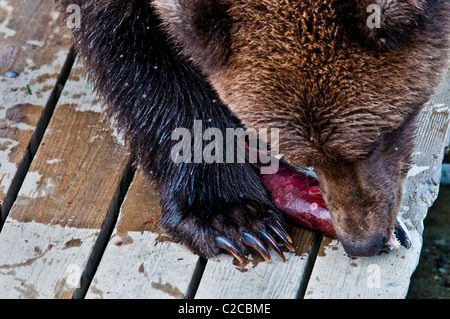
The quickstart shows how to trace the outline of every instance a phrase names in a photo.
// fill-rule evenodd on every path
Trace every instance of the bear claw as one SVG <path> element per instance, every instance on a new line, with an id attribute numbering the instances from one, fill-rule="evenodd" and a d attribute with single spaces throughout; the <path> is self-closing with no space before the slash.
<path id="1" fill-rule="evenodd" d="M 278 226 L 275 226 L 271 223 L 267 223 L 268 227 L 280 238 L 285 246 L 292 252 L 296 251 L 295 250 L 295 249 L 292 245 L 293 241 L 281 225 L 277 227 Z"/>
<path id="2" fill-rule="evenodd" d="M 271 258 L 269 253 L 260 240 L 256 237 L 248 233 L 244 232 L 243 235 L 243 240 L 244 244 L 257 250 L 261 255 L 267 262 L 271 262 Z"/>
<path id="3" fill-rule="evenodd" d="M 278 246 L 274 238 L 265 232 L 264 231 L 260 231 L 259 233 L 261 238 L 265 241 L 264 242 L 268 243 L 277 254 L 283 262 L 287 260 L 286 259 L 283 253 Z"/>
<path id="4" fill-rule="evenodd" d="M 233 242 L 226 238 L 221 236 L 217 236 L 216 238 L 216 242 L 218 247 L 227 251 L 231 253 L 240 263 L 244 263 L 244 259 L 243 255 Z"/>
<path id="5" fill-rule="evenodd" d="M 265 243 L 269 245 L 275 252 L 283 262 L 287 260 L 279 247 L 275 239 L 265 231 L 261 230 L 259 232 L 259 238 L 249 233 L 245 232 L 242 233 L 243 239 L 243 243 L 259 252 L 266 262 L 271 262 L 271 256 L 264 244 Z M 244 256 L 238 246 L 226 237 L 221 236 L 217 236 L 215 240 L 218 247 L 232 254 L 240 263 L 244 263 Z M 271 223 L 266 224 L 291 252 L 295 250 L 292 244 L 292 240 L 290 237 L 281 225 L 275 226 Z"/>

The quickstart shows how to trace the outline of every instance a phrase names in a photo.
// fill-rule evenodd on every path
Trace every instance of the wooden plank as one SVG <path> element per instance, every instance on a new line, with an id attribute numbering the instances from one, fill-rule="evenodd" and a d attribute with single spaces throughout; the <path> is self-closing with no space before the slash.
<path id="1" fill-rule="evenodd" d="M 54 86 L 59 73 L 65 61 L 71 45 L 71 40 L 69 32 L 62 32 L 56 13 L 50 10 L 48 1 L 24 1 L 2 0 L 0 4 L 0 207 L 3 202 L 17 172 L 19 165 L 24 157 L 33 134 Z M 7 76 L 7 72 L 17 72 L 17 77 Z M 2 207 L 2 217 L 4 218 L 7 212 Z M 28 93 L 28 85 L 32 94 Z"/>
<path id="2" fill-rule="evenodd" d="M 103 227 L 107 221 L 108 213 L 113 205 L 116 193 L 129 157 L 127 149 L 116 135 L 111 123 L 101 111 L 101 104 L 91 91 L 85 80 L 81 79 L 81 67 L 74 68 L 61 98 L 13 207 L 0 234 L 0 298 L 72 298 L 77 288 L 83 288 L 84 275 L 90 266 L 90 256 L 97 253 L 94 248 Z"/>
<path id="3" fill-rule="evenodd" d="M 294 242 L 295 253 L 285 252 L 287 262 L 282 262 L 272 251 L 272 263 L 265 262 L 259 254 L 251 255 L 244 265 L 240 265 L 229 255 L 220 255 L 217 260 L 209 260 L 204 272 L 196 294 L 194 298 L 201 299 L 209 298 L 214 299 L 228 298 L 237 299 L 245 298 L 254 299 L 265 298 L 269 299 L 280 298 L 278 299 L 296 298 L 302 285 L 305 284 L 304 272 L 309 270 L 310 266 L 309 256 L 314 238 L 314 232 L 295 226 L 291 225 L 289 232 Z"/>
<path id="4" fill-rule="evenodd" d="M 150 182 L 139 172 L 129 190 L 122 207 L 119 221 L 103 256 L 86 298 L 182 298 L 186 296 L 199 261 L 197 256 L 193 254 L 185 247 L 176 243 L 164 236 L 157 224 L 160 218 L 159 198 Z M 222 255 L 215 261 L 209 260 L 195 298 L 233 298 L 237 296 L 243 298 L 263 298 L 268 297 L 295 298 L 303 279 L 303 270 L 308 268 L 308 254 L 315 233 L 292 225 L 291 233 L 297 253 L 285 253 L 288 260 L 285 264 L 275 258 L 270 264 L 263 261 L 259 255 L 251 256 L 244 265 L 237 265 L 231 256 Z"/>
<path id="5" fill-rule="evenodd" d="M 402 247 L 398 251 L 369 258 L 352 258 L 346 255 L 342 246 L 338 241 L 327 237 L 322 242 L 304 298 L 404 298 L 407 293 L 411 276 L 418 264 L 422 246 L 423 220 L 426 216 L 428 209 L 433 203 L 438 193 L 444 149 L 450 126 L 450 74 L 448 68 L 444 75 L 444 79 L 437 89 L 436 93 L 425 107 L 419 118 L 419 128 L 416 151 L 414 155 L 414 165 L 410 171 L 406 180 L 403 200 L 399 215 L 408 227 L 412 241 L 412 247 L 408 250 Z"/>
<path id="6" fill-rule="evenodd" d="M 184 298 L 188 293 L 189 286 L 200 258 L 191 253 L 186 247 L 176 243 L 164 235 L 158 225 L 161 215 L 161 210 L 159 204 L 159 197 L 152 183 L 139 172 L 131 185 L 122 207 L 119 221 L 110 240 L 86 297 L 87 298 Z"/>
<path id="7" fill-rule="evenodd" d="M 356 298 L 366 299 L 385 298 L 405 298 L 409 284 L 410 277 L 416 266 L 414 261 L 419 259 L 421 244 L 421 239 L 417 232 L 411 232 L 413 246 L 408 250 L 401 248 L 397 253 L 382 254 L 374 257 L 364 258 L 357 258 L 347 256 L 344 251 L 338 240 L 327 237 L 322 243 L 308 285 L 304 298 L 308 299 L 333 298 L 353 299 Z"/>

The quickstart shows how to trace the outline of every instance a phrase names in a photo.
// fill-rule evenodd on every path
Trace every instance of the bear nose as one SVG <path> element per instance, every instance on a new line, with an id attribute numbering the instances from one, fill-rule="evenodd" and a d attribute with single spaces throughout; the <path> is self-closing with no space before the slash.
<path id="1" fill-rule="evenodd" d="M 374 238 L 372 237 L 371 239 L 363 241 L 351 241 L 341 240 L 343 246 L 346 253 L 351 256 L 358 257 L 368 257 L 376 255 L 382 248 L 386 241 L 387 241 L 388 237 L 384 235 L 378 236 Z"/>

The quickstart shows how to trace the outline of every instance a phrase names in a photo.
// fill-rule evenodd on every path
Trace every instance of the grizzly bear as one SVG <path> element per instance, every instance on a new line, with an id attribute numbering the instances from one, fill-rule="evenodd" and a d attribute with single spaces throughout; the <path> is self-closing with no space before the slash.
<path id="1" fill-rule="evenodd" d="M 97 0 L 58 0 L 60 10 L 65 13 L 68 5 L 80 5 L 81 23 L 73 32 L 75 48 L 97 93 L 101 95 L 125 136 L 137 163 L 156 184 L 160 195 L 163 215 L 161 224 L 169 234 L 202 256 L 211 257 L 226 249 L 240 259 L 250 245 L 267 257 L 266 245 L 273 245 L 274 238 L 293 248 L 283 226 L 283 218 L 270 199 L 270 193 L 262 185 L 251 163 L 234 162 L 174 161 L 171 152 L 178 141 L 171 138 L 173 130 L 184 128 L 193 133 L 195 121 L 202 121 L 202 132 L 214 127 L 225 134 L 227 128 L 279 128 L 278 150 L 294 165 L 314 168 L 339 239 L 350 256 L 373 256 L 388 241 L 398 214 L 404 180 L 411 165 L 417 116 L 438 82 L 448 56 L 449 1 L 444 0 Z M 182 151 L 196 153 L 196 147 Z"/>

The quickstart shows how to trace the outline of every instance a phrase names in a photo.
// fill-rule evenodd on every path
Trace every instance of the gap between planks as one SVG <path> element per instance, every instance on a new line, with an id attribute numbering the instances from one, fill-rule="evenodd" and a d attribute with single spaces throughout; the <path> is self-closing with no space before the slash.
<path id="1" fill-rule="evenodd" d="M 74 62 L 74 48 L 72 46 L 69 52 L 50 95 L 33 134 L 12 181 L 1 206 L 0 227 L 0 232 L 12 206 L 17 197 L 18 194 L 35 155 L 44 135 L 56 106 L 72 69 Z"/>
<path id="2" fill-rule="evenodd" d="M 128 153 L 122 143 L 118 143 L 116 135 L 103 115 L 99 115 L 99 103 L 90 92 L 84 81 L 80 81 L 80 67 L 75 72 L 73 68 L 68 82 L 43 138 L 16 200 L 0 235 L 4 242 L 0 265 L 2 274 L 0 283 L 4 288 L 3 295 L 10 296 L 16 295 L 27 298 L 45 297 L 70 298 L 82 296 L 84 287 L 88 285 L 103 250 L 103 244 L 107 239 L 115 222 L 114 213 L 117 212 L 131 174 Z M 75 285 L 67 285 L 67 265 L 79 265 L 83 276 L 78 291 Z M 104 158 L 105 149 L 113 152 L 116 161 L 112 160 L 110 164 L 101 165 L 94 158 Z M 56 154 L 69 161 L 65 164 L 57 164 L 61 161 L 46 165 Z M 46 183 L 39 183 L 33 180 L 36 175 Z M 26 285 L 33 293 L 23 290 L 21 285 Z M 76 255 L 67 249 L 66 248 L 77 249 Z M 130 174 L 124 174 L 126 166 Z M 98 195 L 93 198 L 90 192 Z"/>
<path id="3" fill-rule="evenodd" d="M 308 284 L 312 274 L 315 262 L 317 258 L 322 241 L 324 237 L 323 233 L 315 232 L 314 238 L 311 246 L 310 251 L 307 257 L 307 263 L 304 271 L 302 277 L 296 299 L 304 299 Z"/>
<path id="4" fill-rule="evenodd" d="M 73 299 L 84 299 L 99 265 L 110 238 L 117 222 L 120 210 L 120 208 L 129 189 L 134 176 L 136 174 L 136 170 L 133 166 L 133 161 L 131 158 L 127 164 L 122 175 L 121 180 L 117 189 L 113 200 L 104 221 L 97 239 L 87 263 L 87 266 L 80 277 L 82 278 L 80 287 L 75 290 Z"/>

